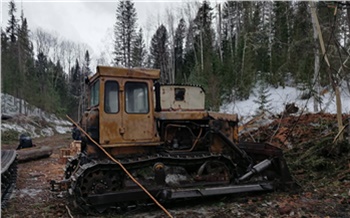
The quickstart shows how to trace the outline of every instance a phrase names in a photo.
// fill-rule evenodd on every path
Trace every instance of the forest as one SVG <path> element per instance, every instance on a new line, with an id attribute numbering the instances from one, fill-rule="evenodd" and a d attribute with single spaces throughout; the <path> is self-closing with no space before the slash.
<path id="1" fill-rule="evenodd" d="M 248 98 L 255 86 L 260 85 L 262 96 L 267 86 L 295 86 L 306 91 L 307 96 L 316 99 L 324 90 L 333 91 L 343 83 L 350 89 L 350 75 L 348 65 L 349 54 L 350 6 L 349 2 L 260 1 L 227 1 L 223 3 L 214 3 L 207 1 L 187 3 L 183 7 L 180 16 L 168 13 L 164 22 L 159 24 L 149 43 L 145 43 L 144 30 L 138 24 L 136 9 L 132 1 L 116 1 L 115 17 L 113 50 L 113 60 L 107 60 L 102 56 L 97 59 L 97 64 L 130 67 L 144 67 L 161 69 L 161 83 L 185 83 L 201 85 L 206 91 L 206 104 L 208 109 L 217 110 L 225 102 Z M 1 28 L 1 56 L 2 92 L 22 99 L 46 111 L 61 115 L 67 114 L 78 121 L 87 104 L 84 78 L 92 74 L 95 69 L 90 69 L 91 59 L 88 46 L 62 39 L 41 29 L 30 30 L 23 10 L 16 16 L 18 8 L 13 0 L 8 3 L 9 20 Z M 320 45 L 320 35 L 325 43 Z M 316 20 L 313 12 L 318 16 Z M 193 16 L 189 13 L 194 10 Z"/>

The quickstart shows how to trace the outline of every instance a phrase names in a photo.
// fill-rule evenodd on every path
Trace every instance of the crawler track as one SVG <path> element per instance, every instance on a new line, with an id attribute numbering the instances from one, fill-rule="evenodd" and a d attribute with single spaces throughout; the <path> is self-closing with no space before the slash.
<path id="1" fill-rule="evenodd" d="M 234 179 L 237 178 L 237 164 L 234 163 L 229 156 L 212 154 L 205 152 L 196 153 L 192 152 L 191 154 L 160 154 L 130 158 L 121 159 L 120 161 L 137 180 L 150 191 L 149 192 L 159 200 L 164 201 L 175 199 L 228 193 L 234 193 L 248 191 L 254 191 L 269 190 L 273 189 L 273 184 L 269 181 L 262 181 L 257 184 L 238 184 L 234 185 Z M 148 196 L 128 178 L 118 165 L 109 160 L 90 160 L 82 161 L 78 163 L 78 159 L 71 159 L 66 168 L 66 180 L 69 176 L 72 182 L 70 185 L 70 193 L 75 204 L 87 213 L 93 214 L 96 212 L 102 212 L 111 207 L 123 208 L 131 205 L 144 204 L 149 203 Z M 164 183 L 160 184 L 153 170 L 155 165 L 160 164 L 164 164 L 165 168 L 169 168 L 165 174 Z M 180 178 L 188 177 L 186 179 L 171 181 L 173 177 Z M 87 157 L 80 157 L 81 160 Z"/>
<path id="2" fill-rule="evenodd" d="M 7 201 L 8 201 L 10 197 L 12 192 L 16 185 L 17 173 L 17 154 L 15 150 L 2 150 L 1 153 L 1 207 L 2 209 L 6 207 Z"/>

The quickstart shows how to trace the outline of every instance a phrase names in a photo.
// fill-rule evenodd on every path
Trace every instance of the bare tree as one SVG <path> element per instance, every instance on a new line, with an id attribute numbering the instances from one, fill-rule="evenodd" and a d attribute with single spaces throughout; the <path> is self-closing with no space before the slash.
<path id="1" fill-rule="evenodd" d="M 37 51 L 37 54 L 42 53 L 46 56 L 48 56 L 50 52 L 50 50 L 54 40 L 52 35 L 41 28 L 39 28 L 35 30 L 33 35 L 34 41 L 35 46 Z"/>
<path id="2" fill-rule="evenodd" d="M 170 83 L 174 83 L 175 81 L 175 53 L 174 55 L 175 49 L 174 39 L 175 37 L 175 16 L 173 12 L 170 8 L 167 8 L 166 11 L 166 21 L 168 33 L 169 53 L 169 62 L 168 66 L 169 76 L 169 81 Z"/>
<path id="3" fill-rule="evenodd" d="M 113 45 L 114 41 L 113 34 L 113 30 L 112 28 L 108 28 L 102 40 L 101 39 L 102 47 L 103 48 L 96 61 L 97 63 L 97 65 L 104 65 L 108 66 L 110 65 L 114 65 L 113 56 Z"/>
<path id="4" fill-rule="evenodd" d="M 340 94 L 339 87 L 339 82 L 332 73 L 331 71 L 331 67 L 330 62 L 327 55 L 323 38 L 319 22 L 317 16 L 314 2 L 311 2 L 311 11 L 314 21 L 315 19 L 315 24 L 318 35 L 319 41 L 323 55 L 328 67 L 328 71 L 331 85 L 332 85 L 333 90 L 335 93 L 336 99 L 337 119 L 338 123 L 339 135 L 339 141 L 343 141 L 344 137 L 344 136 L 342 132 L 343 125 L 342 116 L 342 107 Z"/>
<path id="5" fill-rule="evenodd" d="M 74 47 L 74 43 L 70 41 L 66 40 L 62 42 L 63 49 L 65 50 L 66 57 L 65 61 L 66 61 L 68 65 L 67 68 L 68 66 L 68 71 L 66 72 L 69 72 L 73 63 L 75 58 L 74 57 L 74 53 L 73 53 L 75 48 Z"/>
<path id="6" fill-rule="evenodd" d="M 319 92 L 319 72 L 320 68 L 319 51 L 319 42 L 317 28 L 317 22 L 315 18 L 315 16 L 311 16 L 312 23 L 313 29 L 314 48 L 314 59 L 315 57 L 314 63 L 314 67 L 313 84 L 315 84 L 316 90 L 316 94 L 320 93 Z M 318 112 L 319 110 L 318 105 L 317 96 L 314 96 L 314 112 Z M 310 12 L 311 14 L 311 11 Z"/>

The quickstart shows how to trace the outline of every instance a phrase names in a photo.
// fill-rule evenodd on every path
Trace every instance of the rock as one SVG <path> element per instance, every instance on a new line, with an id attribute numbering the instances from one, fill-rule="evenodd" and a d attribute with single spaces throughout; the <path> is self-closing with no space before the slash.
<path id="1" fill-rule="evenodd" d="M 296 103 L 289 103 L 291 104 L 286 104 L 285 108 L 285 112 L 288 114 L 292 114 L 298 112 L 299 108 L 294 104 Z"/>
<path id="2" fill-rule="evenodd" d="M 283 206 L 278 209 L 278 211 L 280 215 L 284 215 L 288 214 L 289 215 L 292 211 L 292 207 L 287 205 L 285 206 Z"/>

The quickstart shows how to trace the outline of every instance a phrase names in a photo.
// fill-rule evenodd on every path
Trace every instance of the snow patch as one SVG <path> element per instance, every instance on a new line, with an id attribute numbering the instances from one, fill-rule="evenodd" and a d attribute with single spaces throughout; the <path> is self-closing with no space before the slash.
<path id="1" fill-rule="evenodd" d="M 42 129 L 40 133 L 41 133 L 41 135 L 45 137 L 52 136 L 54 135 L 54 133 L 52 129 L 52 128 L 49 127 L 47 128 Z"/>
<path id="2" fill-rule="evenodd" d="M 69 127 L 65 126 L 55 126 L 56 133 L 57 132 L 61 134 L 70 133 L 71 131 L 71 126 L 70 128 L 71 124 L 69 123 L 70 126 Z"/>
<path id="3" fill-rule="evenodd" d="M 304 100 L 300 98 L 304 92 L 294 87 L 290 87 L 286 86 L 285 88 L 281 87 L 275 88 L 269 87 L 267 93 L 270 105 L 269 109 L 271 114 L 278 114 L 282 113 L 285 109 L 286 104 L 293 103 L 299 108 L 299 112 L 303 111 L 303 113 L 313 113 L 318 111 L 314 111 L 314 99 L 312 98 Z M 241 101 L 237 100 L 231 102 L 227 102 L 220 107 L 220 112 L 232 114 L 238 114 L 241 123 L 245 123 L 250 120 L 257 115 L 257 111 L 259 107 L 259 104 L 255 103 L 257 96 L 251 95 L 249 99 Z M 319 107 L 322 111 L 327 113 L 336 114 L 336 108 L 335 97 L 334 92 L 330 91 L 320 96 L 321 100 Z M 350 94 L 348 90 L 345 85 L 340 88 L 342 107 L 342 113 L 350 113 Z M 260 88 L 255 88 L 252 93 L 256 93 Z"/>
<path id="4" fill-rule="evenodd" d="M 24 128 L 16 124 L 8 123 L 2 123 L 1 126 L 2 130 L 14 130 L 18 132 L 22 132 L 27 131 Z"/>
<path id="5" fill-rule="evenodd" d="M 35 196 L 41 192 L 43 191 L 40 189 L 20 189 L 18 190 L 19 192 L 19 197 L 21 198 L 25 197 L 25 195 L 32 197 L 37 197 Z"/>
<path id="6" fill-rule="evenodd" d="M 186 176 L 178 174 L 167 174 L 166 177 L 165 182 L 170 186 L 179 186 L 182 181 L 186 181 L 188 178 Z"/>
<path id="7" fill-rule="evenodd" d="M 47 113 L 23 100 L 14 97 L 10 95 L 1 93 L 1 114 L 7 116 L 12 117 L 12 120 L 4 121 L 1 124 L 1 132 L 12 130 L 16 131 L 19 135 L 23 133 L 29 133 L 32 138 L 36 138 L 42 136 L 46 137 L 54 135 L 55 131 L 60 134 L 70 133 L 71 124 L 69 121 L 58 118 L 55 114 L 51 114 Z M 48 123 L 44 124 L 41 123 Z"/>

